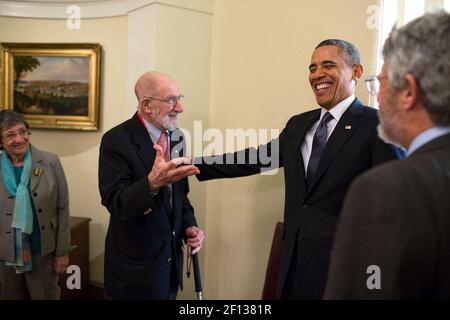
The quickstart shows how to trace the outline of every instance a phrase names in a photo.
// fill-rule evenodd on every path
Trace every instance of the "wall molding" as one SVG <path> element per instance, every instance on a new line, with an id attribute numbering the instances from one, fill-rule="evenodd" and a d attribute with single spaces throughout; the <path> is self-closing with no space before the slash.
<path id="1" fill-rule="evenodd" d="M 0 16 L 28 18 L 55 19 L 66 19 L 70 17 L 74 11 L 70 9 L 70 6 L 77 6 L 81 15 L 81 19 L 101 18 L 121 16 L 126 16 L 129 12 L 134 11 L 146 6 L 158 4 L 186 9 L 212 15 L 214 10 L 214 0 L 106 0 L 102 1 L 78 2 L 75 1 L 71 3 L 62 1 L 53 3 L 45 2 L 40 3 L 36 2 L 12 1 L 0 1 Z"/>

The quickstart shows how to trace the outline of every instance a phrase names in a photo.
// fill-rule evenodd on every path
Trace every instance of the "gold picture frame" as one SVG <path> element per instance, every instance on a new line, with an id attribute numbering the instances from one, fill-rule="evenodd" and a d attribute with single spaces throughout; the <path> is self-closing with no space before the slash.
<path id="1" fill-rule="evenodd" d="M 99 131 L 99 121 L 101 48 L 100 44 L 76 43 L 1 43 L 1 88 L 0 98 L 1 108 L 14 110 L 24 115 L 32 128 L 61 129 L 91 131 Z"/>

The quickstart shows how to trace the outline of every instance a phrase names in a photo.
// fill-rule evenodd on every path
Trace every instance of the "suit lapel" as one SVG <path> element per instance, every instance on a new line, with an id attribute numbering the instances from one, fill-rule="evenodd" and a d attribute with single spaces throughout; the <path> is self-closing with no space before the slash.
<path id="1" fill-rule="evenodd" d="M 151 170 L 156 157 L 156 153 L 153 147 L 153 142 L 146 128 L 139 119 L 136 112 L 132 119 L 132 129 L 133 143 L 137 146 L 137 150 L 138 156 L 146 170 L 144 171 L 148 174 Z M 173 200 L 174 188 L 173 190 L 174 185 L 172 185 L 172 191 L 169 191 L 167 186 L 163 187 L 160 192 L 164 192 L 163 199 L 167 199 L 167 201 L 163 201 L 162 205 L 163 205 L 168 216 L 169 221 L 172 222 L 173 221 L 171 204 L 169 202 L 171 197 Z M 172 196 L 169 194 L 172 193 Z"/>
<path id="2" fill-rule="evenodd" d="M 363 108 L 358 99 L 355 99 L 354 101 L 344 113 L 337 124 L 333 132 L 327 142 L 323 151 L 316 171 L 312 180 L 310 189 L 308 190 L 308 194 L 318 182 L 333 160 L 348 140 L 358 128 L 360 124 L 360 118 Z"/>
<path id="3" fill-rule="evenodd" d="M 132 129 L 131 127 L 133 138 L 133 143 L 137 146 L 138 156 L 142 162 L 147 172 L 150 172 L 152 166 L 155 159 L 156 154 L 153 148 L 153 143 L 147 130 L 137 116 L 136 112 L 132 119 Z"/>
<path id="4" fill-rule="evenodd" d="M 40 182 L 43 175 L 42 160 L 43 162 L 44 157 L 42 153 L 31 145 L 30 148 L 31 148 L 32 162 L 32 168 L 30 180 L 30 189 L 32 193 L 35 189 L 36 189 Z"/>

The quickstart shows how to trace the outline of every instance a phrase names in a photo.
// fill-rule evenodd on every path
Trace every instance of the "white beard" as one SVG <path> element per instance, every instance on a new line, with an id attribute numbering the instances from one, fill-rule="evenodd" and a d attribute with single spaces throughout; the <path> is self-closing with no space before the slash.
<path id="1" fill-rule="evenodd" d="M 165 118 L 160 117 L 160 109 L 156 107 L 155 108 L 152 115 L 153 117 L 153 121 L 155 121 L 161 127 L 170 131 L 174 131 L 178 127 L 177 125 L 177 121 L 176 120 L 172 120 L 169 116 L 163 117 Z"/>
<path id="2" fill-rule="evenodd" d="M 170 117 L 165 119 L 164 118 L 162 122 L 162 126 L 166 129 L 170 131 L 175 131 L 173 130 L 177 129 L 177 125 L 171 121 Z"/>

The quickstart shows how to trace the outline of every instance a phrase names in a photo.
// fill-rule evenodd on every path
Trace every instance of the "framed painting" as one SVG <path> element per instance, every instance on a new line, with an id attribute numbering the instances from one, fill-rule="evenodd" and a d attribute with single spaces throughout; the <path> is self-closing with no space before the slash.
<path id="1" fill-rule="evenodd" d="M 94 131 L 99 129 L 100 72 L 101 58 L 101 45 L 94 44 L 61 43 L 57 44 L 41 43 L 1 43 L 1 81 L 1 108 L 12 109 L 24 115 L 32 128 L 62 129 Z"/>

